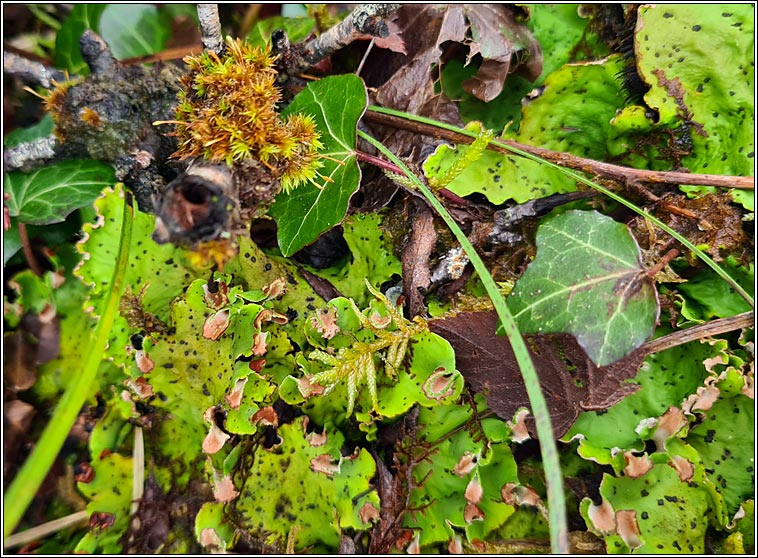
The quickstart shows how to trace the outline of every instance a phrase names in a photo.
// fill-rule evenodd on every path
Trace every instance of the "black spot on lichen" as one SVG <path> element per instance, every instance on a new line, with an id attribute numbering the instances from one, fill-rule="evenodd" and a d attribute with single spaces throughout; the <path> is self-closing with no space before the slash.
<path id="1" fill-rule="evenodd" d="M 696 25 L 692 27 L 692 30 L 696 32 L 698 32 L 703 28 L 699 25 Z"/>

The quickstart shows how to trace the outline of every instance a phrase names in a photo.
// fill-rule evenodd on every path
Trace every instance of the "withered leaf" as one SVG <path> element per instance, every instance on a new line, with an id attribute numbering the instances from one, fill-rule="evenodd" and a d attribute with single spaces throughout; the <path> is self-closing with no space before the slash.
<path id="1" fill-rule="evenodd" d="M 526 343 L 538 374 L 550 415 L 556 439 L 564 435 L 573 424 L 581 411 L 605 409 L 634 392 L 639 386 L 622 382 L 635 376 L 645 355 L 644 349 L 637 349 L 619 361 L 603 367 L 596 366 L 583 351 L 573 336 L 567 334 L 525 335 Z M 491 410 L 504 420 L 511 420 L 520 407 L 531 407 L 517 362 L 507 339 L 496 334 L 498 319 L 494 311 L 483 312 L 463 312 L 451 317 L 429 321 L 430 330 L 448 340 L 456 351 L 456 366 L 474 391 L 483 393 Z M 534 418 L 530 415 L 526 422 L 530 432 L 535 437 Z"/>
<path id="2" fill-rule="evenodd" d="M 410 238 L 402 253 L 403 286 L 407 297 L 407 304 L 410 316 L 415 316 L 421 313 L 424 307 L 423 291 L 429 287 L 430 279 L 429 259 L 437 238 L 433 223 L 433 215 L 429 207 L 419 205 L 415 208 L 418 210 L 412 222 Z"/>
<path id="3" fill-rule="evenodd" d="M 502 92 L 507 75 L 515 70 L 520 60 L 524 60 L 523 73 L 528 80 L 534 81 L 542 72 L 542 54 L 539 44 L 525 25 L 517 20 L 516 8 L 498 4 L 465 4 L 449 6 L 445 19 L 452 18 L 456 21 L 456 26 L 442 26 L 450 32 L 446 39 L 467 45 L 469 49 L 466 64 L 470 63 L 478 53 L 483 59 L 477 75 L 463 83 L 463 89 L 485 102 L 491 101 Z M 465 21 L 464 25 L 459 24 L 461 20 Z"/>

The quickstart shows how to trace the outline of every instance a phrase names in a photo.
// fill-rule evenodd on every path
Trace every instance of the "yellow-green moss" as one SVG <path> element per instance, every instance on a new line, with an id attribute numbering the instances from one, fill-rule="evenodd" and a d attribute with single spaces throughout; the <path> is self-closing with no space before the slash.
<path id="1" fill-rule="evenodd" d="M 317 150 L 321 146 L 313 117 L 306 115 L 293 115 L 282 119 L 276 109 L 282 93 L 275 84 L 277 73 L 273 66 L 275 58 L 266 51 L 237 39 L 226 38 L 226 49 L 220 57 L 212 52 L 204 51 L 201 55 L 184 58 L 190 72 L 184 76 L 175 115 L 179 147 L 176 154 L 183 159 L 202 157 L 210 161 L 229 165 L 249 159 L 256 159 L 268 167 L 286 190 L 313 179 L 320 164 L 317 158 Z"/>

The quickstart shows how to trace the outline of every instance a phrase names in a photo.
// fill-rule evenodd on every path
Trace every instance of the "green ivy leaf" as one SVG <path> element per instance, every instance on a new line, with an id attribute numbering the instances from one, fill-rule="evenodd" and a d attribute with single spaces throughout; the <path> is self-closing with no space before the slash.
<path id="1" fill-rule="evenodd" d="M 108 44 L 114 57 L 118 59 L 122 59 L 156 53 L 162 50 L 170 35 L 170 28 L 162 22 L 157 6 L 150 4 L 129 4 L 109 4 L 101 14 L 98 27 L 101 35 Z"/>
<path id="2" fill-rule="evenodd" d="M 56 35 L 54 60 L 56 67 L 67 71 L 72 75 L 87 75 L 89 70 L 80 53 L 79 40 L 83 32 L 88 29 L 97 30 L 101 15 L 107 6 L 106 4 L 76 4 Z"/>
<path id="3" fill-rule="evenodd" d="M 61 222 L 74 210 L 91 204 L 98 197 L 105 186 L 112 185 L 115 181 L 115 173 L 110 166 L 97 161 L 85 160 L 71 160 L 48 166 L 29 174 L 16 172 L 6 174 L 4 191 L 9 197 L 5 202 L 11 217 L 18 217 L 20 221 L 30 224 L 44 225 Z"/>
<path id="4" fill-rule="evenodd" d="M 650 337 L 656 325 L 659 309 L 656 290 L 641 261 L 640 250 L 627 227 L 597 212 L 571 210 L 546 220 L 537 231 L 537 256 L 517 283 L 509 299 L 509 305 L 522 333 L 572 333 L 592 360 L 600 366 L 615 362 L 639 346 Z"/>
<path id="5" fill-rule="evenodd" d="M 347 210 L 349 199 L 359 186 L 360 172 L 354 153 L 356 138 L 356 126 L 367 105 L 367 97 L 365 87 L 361 79 L 353 74 L 329 77 L 309 84 L 306 89 L 299 93 L 283 114 L 312 114 L 321 134 L 323 165 L 319 172 L 330 179 L 317 187 L 313 185 L 304 185 L 278 195 L 269 212 L 277 223 L 279 248 L 284 256 L 290 256 L 306 245 L 314 241 L 322 233 L 342 221 Z"/>

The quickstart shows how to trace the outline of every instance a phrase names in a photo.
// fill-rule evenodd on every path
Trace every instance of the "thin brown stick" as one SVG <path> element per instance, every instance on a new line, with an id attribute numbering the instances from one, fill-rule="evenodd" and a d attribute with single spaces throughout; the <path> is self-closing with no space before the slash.
<path id="1" fill-rule="evenodd" d="M 42 277 L 43 272 L 33 252 L 33 251 L 28 234 L 25 223 L 19 221 L 18 224 L 19 234 L 25 258 L 29 267 L 37 276 Z"/>
<path id="2" fill-rule="evenodd" d="M 246 10 L 239 30 L 238 36 L 242 37 L 246 37 L 253 27 L 258 19 L 263 6 L 262 4 L 250 4 Z"/>
<path id="3" fill-rule="evenodd" d="M 754 312 L 750 311 L 731 317 L 718 319 L 702 324 L 674 332 L 653 340 L 646 342 L 641 348 L 647 354 L 657 353 L 666 349 L 681 345 L 691 341 L 725 333 L 736 330 L 755 326 L 755 319 Z"/>
<path id="4" fill-rule="evenodd" d="M 293 75 L 303 71 L 319 62 L 355 40 L 369 35 L 377 37 L 385 37 L 389 36 L 389 30 L 384 18 L 388 17 L 402 5 L 398 4 L 373 4 L 369 3 L 359 5 L 341 22 L 325 32 L 315 39 L 304 45 L 302 59 L 294 61 L 293 66 L 287 68 L 289 74 Z"/>
<path id="5" fill-rule="evenodd" d="M 674 248 L 672 248 L 666 252 L 658 263 L 652 268 L 647 271 L 647 275 L 652 278 L 657 274 L 669 263 L 674 259 L 680 255 L 680 251 Z"/>
<path id="6" fill-rule="evenodd" d="M 576 156 L 563 152 L 554 151 L 524 144 L 509 140 L 501 140 L 505 144 L 544 159 L 560 166 L 621 182 L 639 182 L 659 184 L 708 186 L 752 190 L 754 189 L 754 177 L 747 177 L 700 174 L 679 172 L 657 171 L 630 168 Z M 365 121 L 430 136 L 460 144 L 470 144 L 474 139 L 465 135 L 422 123 L 410 121 L 399 117 L 374 112 L 369 109 L 362 117 Z M 488 149 L 498 152 L 512 155 L 513 153 L 504 148 L 490 144 Z"/>
<path id="7" fill-rule="evenodd" d="M 197 44 L 187 45 L 163 50 L 162 52 L 124 59 L 120 61 L 122 65 L 134 65 L 152 63 L 160 61 L 176 60 L 200 53 L 203 49 L 203 44 Z"/>

